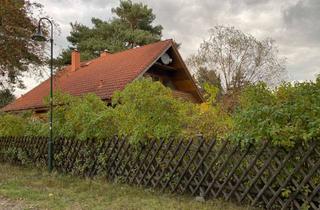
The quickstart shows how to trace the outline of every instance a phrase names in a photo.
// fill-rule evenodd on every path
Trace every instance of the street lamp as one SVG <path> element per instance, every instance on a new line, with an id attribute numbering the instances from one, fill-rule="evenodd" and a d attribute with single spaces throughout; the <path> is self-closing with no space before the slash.
<path id="1" fill-rule="evenodd" d="M 53 120 L 53 25 L 51 21 L 47 18 L 44 17 L 39 19 L 37 30 L 35 34 L 32 37 L 33 40 L 41 42 L 47 41 L 46 37 L 43 34 L 41 30 L 41 24 L 42 20 L 46 20 L 50 23 L 51 29 L 50 39 L 51 49 L 50 69 L 50 120 L 49 124 L 50 130 L 50 136 L 48 142 L 48 168 L 49 172 L 51 172 L 53 168 Z"/>

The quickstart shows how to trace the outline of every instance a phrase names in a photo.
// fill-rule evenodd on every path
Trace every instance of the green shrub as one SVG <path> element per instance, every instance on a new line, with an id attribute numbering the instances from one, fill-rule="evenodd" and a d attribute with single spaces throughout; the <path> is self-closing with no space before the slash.
<path id="1" fill-rule="evenodd" d="M 185 102 L 173 97 L 171 90 L 165 87 L 160 82 L 153 82 L 147 78 L 137 80 L 127 85 L 125 89 L 114 94 L 112 102 L 113 106 L 109 106 L 94 94 L 88 94 L 80 97 L 76 97 L 57 91 L 54 96 L 54 135 L 63 137 L 76 138 L 81 140 L 89 138 L 108 138 L 115 135 L 124 136 L 133 144 L 153 138 L 160 139 L 167 139 L 171 137 L 190 137 L 200 133 L 207 139 L 216 138 L 220 139 L 228 136 L 244 144 L 251 142 L 259 142 L 264 139 L 271 140 L 275 145 L 292 146 L 297 142 L 305 142 L 320 136 L 320 77 L 314 82 L 306 82 L 293 84 L 284 83 L 274 90 L 269 89 L 265 84 L 261 83 L 247 87 L 240 96 L 240 105 L 235 114 L 231 116 L 223 111 L 223 104 L 219 104 L 216 100 L 216 89 L 207 85 L 206 89 L 208 102 L 199 105 Z M 0 114 L 0 136 L 48 136 L 48 117 L 38 117 L 29 112 L 20 114 Z"/>
<path id="2" fill-rule="evenodd" d="M 165 87 L 159 82 L 154 82 L 148 78 L 144 78 L 135 81 L 127 85 L 124 90 L 115 92 L 112 99 L 112 106 L 109 106 L 97 96 L 93 94 L 89 94 L 77 97 L 58 91 L 54 93 L 53 128 L 55 137 L 59 137 L 76 138 L 82 140 L 89 138 L 107 138 L 116 135 L 127 138 L 133 144 L 150 139 L 165 139 L 183 137 L 189 137 L 201 133 L 207 138 L 222 138 L 231 127 L 232 123 L 230 116 L 223 112 L 220 106 L 215 105 L 216 92 L 214 88 L 208 90 L 208 96 L 209 102 L 200 105 L 187 102 L 181 100 L 173 97 L 171 90 Z M 49 136 L 48 121 L 49 113 L 42 116 L 28 113 L 21 115 L 14 115 L 6 114 L 2 116 L 0 127 L 0 136 L 20 136 L 24 135 L 37 136 Z M 48 98 L 45 98 L 45 104 L 48 105 Z"/>
<path id="3" fill-rule="evenodd" d="M 214 100 L 218 92 L 212 88 L 208 91 L 208 98 L 210 102 L 199 105 L 177 99 L 172 96 L 172 91 L 164 86 L 159 82 L 154 82 L 148 78 L 144 78 L 128 84 L 124 90 L 116 92 L 113 97 L 113 103 L 115 110 L 119 132 L 120 136 L 127 136 L 132 143 L 140 142 L 141 140 L 154 138 L 157 139 L 167 139 L 170 137 L 192 137 L 196 134 L 202 133 L 207 138 L 219 138 L 223 137 L 231 126 L 232 119 L 217 106 L 213 107 Z"/>
<path id="4" fill-rule="evenodd" d="M 18 164 L 23 164 L 21 165 L 30 164 L 30 160 L 28 156 L 26 151 L 20 148 L 9 147 L 8 149 L 4 150 L 5 149 L 0 149 L 0 154 L 2 161 L 7 161 L 11 163 Z"/>
<path id="5" fill-rule="evenodd" d="M 208 84 L 204 84 L 204 88 L 206 92 L 205 97 L 208 101 L 199 105 L 191 104 L 185 108 L 189 112 L 184 114 L 185 124 L 185 136 L 193 136 L 197 134 L 202 134 L 205 138 L 210 140 L 213 139 L 221 139 L 226 137 L 228 132 L 232 129 L 233 125 L 233 119 L 229 114 L 225 112 L 223 108 L 223 104 L 217 102 L 217 97 L 219 93 L 219 89 L 212 85 Z"/>
<path id="6" fill-rule="evenodd" d="M 167 139 L 178 135 L 181 131 L 184 117 L 179 109 L 180 109 L 182 102 L 174 98 L 170 89 L 166 88 L 159 82 L 154 82 L 149 78 L 145 78 L 128 84 L 124 90 L 115 92 L 112 102 L 115 107 L 115 111 L 118 123 L 119 133 L 122 136 L 127 136 L 132 143 L 136 143 L 144 139 L 154 138 L 158 139 L 162 138 Z"/>
<path id="7" fill-rule="evenodd" d="M 87 94 L 81 97 L 76 97 L 57 91 L 54 97 L 54 104 L 56 105 L 53 112 L 54 122 L 54 128 L 56 136 L 70 137 L 74 137 L 83 140 L 89 138 L 100 138 L 109 137 L 113 135 L 117 132 L 114 121 L 113 110 L 112 108 L 107 106 L 99 97 L 93 94 Z"/>
<path id="8" fill-rule="evenodd" d="M 23 117 L 19 115 L 3 114 L 1 115 L 0 116 L 0 135 L 3 136 L 24 136 L 27 130 L 27 120 Z"/>
<path id="9" fill-rule="evenodd" d="M 205 138 L 209 140 L 214 139 L 218 139 L 219 140 L 225 138 L 230 130 L 233 126 L 233 119 L 226 113 L 221 109 L 220 105 L 214 106 L 207 103 L 202 103 L 204 104 L 194 106 L 194 113 L 191 115 L 190 120 L 186 121 L 185 136 L 193 136 L 197 134 L 202 134 Z"/>
<path id="10" fill-rule="evenodd" d="M 250 86 L 245 90 L 241 96 L 241 104 L 237 112 L 234 117 L 235 123 L 235 128 L 231 135 L 235 139 L 244 143 L 250 142 L 254 140 L 259 141 L 263 139 L 270 139 L 275 145 L 292 146 L 297 142 L 305 142 L 320 136 L 320 77 L 314 82 L 307 82 L 291 84 L 289 83 L 284 83 L 274 90 L 270 90 L 265 84 L 259 84 Z"/>

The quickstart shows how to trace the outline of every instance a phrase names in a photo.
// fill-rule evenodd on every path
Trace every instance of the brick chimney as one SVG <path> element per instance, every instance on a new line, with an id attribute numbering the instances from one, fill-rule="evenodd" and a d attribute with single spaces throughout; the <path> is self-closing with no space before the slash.
<path id="1" fill-rule="evenodd" d="M 77 70 L 80 66 L 80 52 L 79 54 L 78 49 L 77 51 L 76 49 L 72 51 L 71 58 L 71 71 L 73 72 Z"/>
<path id="2" fill-rule="evenodd" d="M 110 55 L 111 54 L 106 48 L 104 51 L 100 53 L 100 57 L 104 57 Z"/>

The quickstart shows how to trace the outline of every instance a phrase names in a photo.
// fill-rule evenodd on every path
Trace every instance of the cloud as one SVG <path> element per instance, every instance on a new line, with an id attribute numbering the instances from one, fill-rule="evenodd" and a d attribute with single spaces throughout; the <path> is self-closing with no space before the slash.
<path id="1" fill-rule="evenodd" d="M 42 4 L 46 13 L 47 14 L 54 19 L 54 20 L 59 26 L 59 31 L 57 28 L 55 31 L 55 55 L 58 55 L 60 51 L 68 46 L 66 38 L 68 36 L 71 29 L 70 22 L 78 22 L 87 25 L 91 25 L 91 18 L 96 17 L 106 19 L 112 18 L 111 9 L 119 3 L 115 1 L 93 0 L 89 1 L 81 0 L 57 0 L 53 1 L 49 0 L 41 0 L 36 2 L 38 2 Z"/>
<path id="2" fill-rule="evenodd" d="M 183 44 L 180 50 L 184 58 L 195 52 L 199 46 L 202 40 L 208 38 L 208 30 L 216 25 L 222 25 L 233 26 L 260 39 L 271 37 L 275 40 L 279 47 L 279 55 L 287 57 L 287 68 L 290 80 L 307 80 L 314 79 L 316 74 L 320 72 L 320 24 L 320 0 L 227 0 L 223 1 L 219 0 L 140 0 L 151 7 L 156 15 L 156 24 L 160 24 L 164 27 L 163 34 L 163 38 L 172 38 Z M 66 38 L 71 28 L 69 23 L 77 21 L 86 25 L 91 25 L 91 17 L 97 17 L 106 20 L 112 17 L 111 8 L 119 4 L 119 0 L 93 0 L 89 1 L 85 0 L 40 0 L 38 2 L 44 5 L 44 9 L 48 15 L 52 17 L 60 26 L 61 32 L 60 36 L 56 36 L 55 55 L 68 45 Z"/>
<path id="3" fill-rule="evenodd" d="M 302 1 L 300 0 L 295 4 L 287 8 L 283 12 L 283 17 L 285 25 L 285 30 L 286 28 L 288 34 L 294 34 L 294 36 L 291 36 L 291 40 L 295 41 L 295 43 L 306 46 L 314 47 L 315 44 L 318 48 L 320 44 L 320 21 L 319 23 L 320 17 L 320 0 L 308 0 Z"/>

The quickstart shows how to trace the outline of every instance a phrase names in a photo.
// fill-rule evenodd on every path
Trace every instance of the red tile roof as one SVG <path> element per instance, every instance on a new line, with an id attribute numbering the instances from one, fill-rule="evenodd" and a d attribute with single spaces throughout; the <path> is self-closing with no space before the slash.
<path id="1" fill-rule="evenodd" d="M 87 93 L 95 93 L 103 99 L 110 99 L 114 91 L 123 89 L 127 83 L 132 81 L 143 73 L 151 65 L 155 62 L 158 57 L 172 45 L 172 40 L 166 40 L 120 52 L 97 58 L 87 62 L 74 72 L 71 71 L 71 66 L 67 66 L 54 77 L 54 90 L 58 89 L 76 96 Z M 40 108 L 44 107 L 43 102 L 44 97 L 49 95 L 50 80 L 48 79 L 30 91 L 2 109 L 2 111 L 15 111 L 29 109 Z"/>

